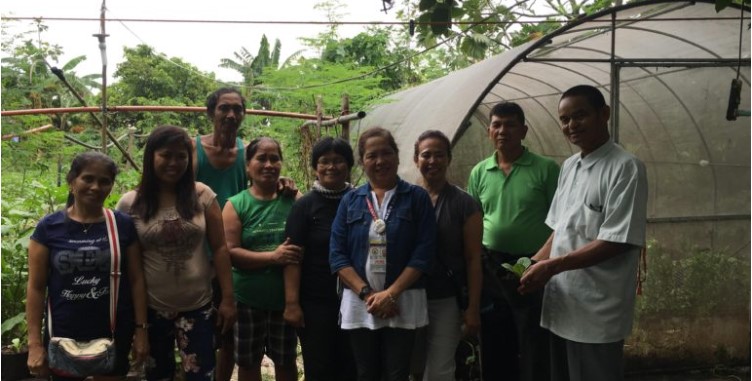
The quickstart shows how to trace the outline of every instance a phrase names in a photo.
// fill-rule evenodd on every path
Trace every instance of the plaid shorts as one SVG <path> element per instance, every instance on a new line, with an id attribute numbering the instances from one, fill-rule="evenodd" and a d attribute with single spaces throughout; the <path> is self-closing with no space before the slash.
<path id="1" fill-rule="evenodd" d="M 265 354 L 274 362 L 275 366 L 287 366 L 295 364 L 297 353 L 297 338 L 295 329 L 284 322 L 283 311 L 272 311 L 252 308 L 241 302 L 237 302 L 237 320 L 234 327 L 235 345 L 234 355 L 237 366 L 252 367 L 260 365 L 262 359 Z"/>

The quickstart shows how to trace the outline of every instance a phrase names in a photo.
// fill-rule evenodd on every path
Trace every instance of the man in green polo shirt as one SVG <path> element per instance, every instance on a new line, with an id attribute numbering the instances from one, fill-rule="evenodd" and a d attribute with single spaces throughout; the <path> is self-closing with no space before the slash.
<path id="1" fill-rule="evenodd" d="M 489 263 L 515 263 L 521 256 L 530 257 L 546 242 L 552 231 L 544 222 L 556 189 L 559 171 L 559 167 L 553 160 L 534 154 L 521 144 L 529 128 L 525 124 L 524 112 L 518 104 L 505 102 L 496 105 L 491 109 L 488 136 L 495 148 L 494 154 L 476 165 L 470 173 L 467 192 L 481 204 L 483 211 L 483 243 Z M 512 280 L 502 282 L 501 294 L 495 295 L 484 288 L 486 307 L 481 315 L 481 359 L 483 380 L 549 380 L 548 357 L 549 345 L 547 332 L 540 327 L 540 317 L 542 292 L 522 296 L 517 292 L 518 282 Z"/>

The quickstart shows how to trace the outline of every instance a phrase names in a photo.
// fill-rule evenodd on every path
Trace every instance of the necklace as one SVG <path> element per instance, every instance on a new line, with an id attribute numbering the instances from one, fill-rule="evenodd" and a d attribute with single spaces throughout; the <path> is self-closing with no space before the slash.
<path id="1" fill-rule="evenodd" d="M 85 234 L 88 234 L 88 232 L 94 224 L 101 222 L 105 217 L 102 215 L 98 216 L 87 213 L 83 215 L 75 209 L 75 205 L 66 210 L 66 217 L 76 223 L 81 225 L 82 232 Z M 75 218 L 71 217 L 75 215 Z M 88 223 L 83 221 L 89 221 Z"/>
<path id="2" fill-rule="evenodd" d="M 92 227 L 93 223 L 87 223 L 89 224 L 82 223 L 80 224 L 84 227 L 82 229 L 84 234 L 88 234 L 88 230 Z"/>

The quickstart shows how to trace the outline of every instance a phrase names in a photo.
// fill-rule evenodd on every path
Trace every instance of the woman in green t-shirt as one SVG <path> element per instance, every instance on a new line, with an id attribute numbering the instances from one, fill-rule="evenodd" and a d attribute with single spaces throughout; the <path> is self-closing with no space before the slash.
<path id="1" fill-rule="evenodd" d="M 238 318 L 235 327 L 235 360 L 239 368 L 238 381 L 260 379 L 261 360 L 265 354 L 274 361 L 276 380 L 297 380 L 296 353 L 297 341 L 295 329 L 284 321 L 284 287 L 282 270 L 285 265 L 301 263 L 302 249 L 298 246 L 290 244 L 284 233 L 286 220 L 295 198 L 283 196 L 277 192 L 282 163 L 282 152 L 278 142 L 268 137 L 253 139 L 246 148 L 246 170 L 251 183 L 249 188 L 228 199 L 223 211 L 225 234 L 233 265 L 233 283 L 238 313 Z"/>

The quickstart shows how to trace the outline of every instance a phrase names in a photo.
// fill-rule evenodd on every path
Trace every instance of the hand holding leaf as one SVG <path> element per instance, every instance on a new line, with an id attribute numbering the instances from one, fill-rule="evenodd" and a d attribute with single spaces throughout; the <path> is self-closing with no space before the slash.
<path id="1" fill-rule="evenodd" d="M 508 263 L 503 263 L 501 266 L 505 269 L 515 274 L 517 278 L 521 278 L 525 271 L 531 266 L 532 262 L 530 258 L 526 257 L 520 257 L 514 265 L 506 264 Z"/>

